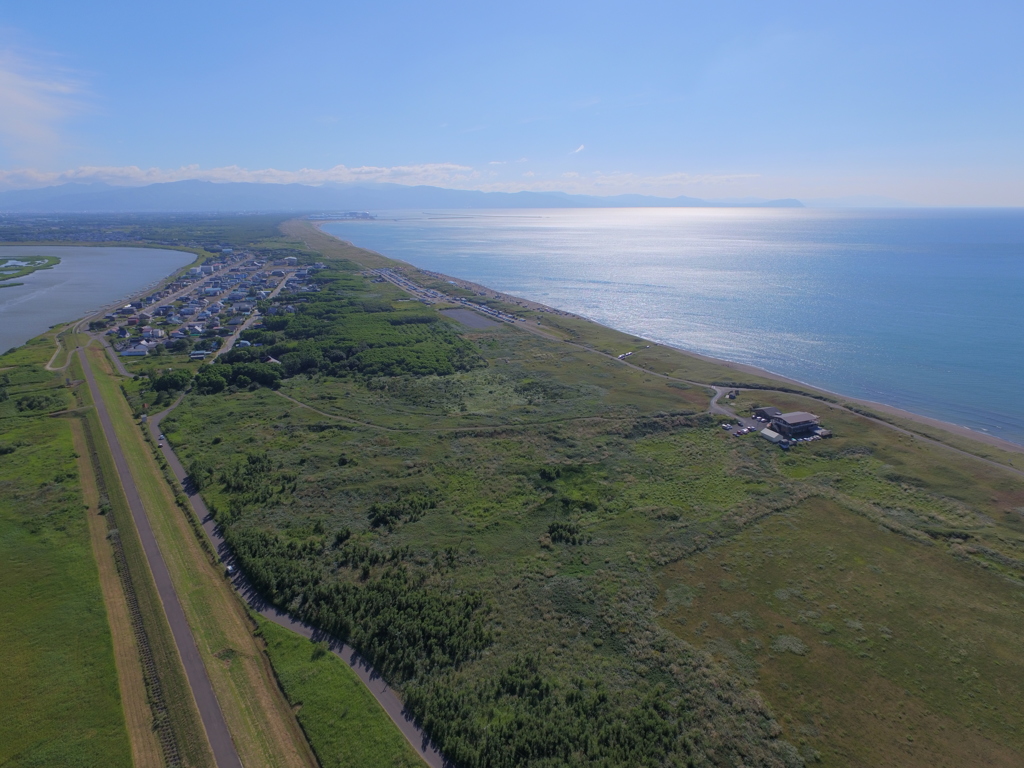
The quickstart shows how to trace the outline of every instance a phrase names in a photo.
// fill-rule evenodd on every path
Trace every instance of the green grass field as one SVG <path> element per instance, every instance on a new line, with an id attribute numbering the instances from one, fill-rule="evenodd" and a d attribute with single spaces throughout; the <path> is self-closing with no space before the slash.
<path id="1" fill-rule="evenodd" d="M 69 424 L 31 409 L 19 410 L 6 408 L 0 418 L 0 582 L 0 641 L 4 669 L 0 682 L 0 765 L 13 766 L 129 766 L 131 755 L 120 700 L 109 629 L 86 524 Z M 45 388 L 56 376 L 40 371 L 54 348 L 49 336 L 0 359 L 0 365 L 11 378 L 11 399 L 15 402 L 27 393 L 52 395 L 61 406 L 71 403 L 64 391 Z"/>
<path id="2" fill-rule="evenodd" d="M 1024 695 L 1024 595 L 1020 587 L 940 550 L 901 538 L 832 502 L 815 498 L 756 525 L 720 546 L 668 566 L 658 575 L 662 590 L 660 623 L 685 641 L 703 649 L 747 679 L 768 697 L 782 717 L 786 737 L 829 765 L 879 765 L 889 763 L 926 766 L 1019 765 L 1024 718 L 1016 705 Z"/>
<path id="3" fill-rule="evenodd" d="M 420 759 L 352 670 L 341 660 L 321 646 L 269 621 L 258 619 L 261 634 L 267 645 L 267 652 L 279 681 L 296 711 L 300 723 L 323 768 L 412 768 L 423 765 Z"/>

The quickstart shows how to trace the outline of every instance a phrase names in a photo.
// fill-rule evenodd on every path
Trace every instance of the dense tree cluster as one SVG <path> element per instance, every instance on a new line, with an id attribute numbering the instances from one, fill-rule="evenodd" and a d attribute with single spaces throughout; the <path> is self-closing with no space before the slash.
<path id="1" fill-rule="evenodd" d="M 244 388 L 255 385 L 275 389 L 279 388 L 283 373 L 281 366 L 272 363 L 252 362 L 240 362 L 242 363 L 208 365 L 202 366 L 195 375 L 194 383 L 200 394 L 215 394 L 224 390 L 229 386 Z"/>
<path id="2" fill-rule="evenodd" d="M 19 398 L 16 402 L 16 406 L 19 411 L 51 411 L 56 410 L 64 406 L 64 401 L 60 396 L 43 393 L 37 393 L 24 396 Z"/>
<path id="3" fill-rule="evenodd" d="M 579 524 L 576 522 L 554 521 L 549 525 L 548 532 L 552 542 L 576 545 L 586 543 L 587 537 L 583 533 Z"/>
<path id="4" fill-rule="evenodd" d="M 467 768 L 513 768 L 520 766 L 701 766 L 751 765 L 788 767 L 804 765 L 797 751 L 779 738 L 780 730 L 758 698 L 744 695 L 704 674 L 695 674 L 685 689 L 657 684 L 632 701 L 608 694 L 600 681 L 577 678 L 563 686 L 546 676 L 536 658 L 518 657 L 495 676 L 466 685 L 456 671 L 435 676 L 424 683 L 406 686 L 406 703 L 452 763 Z"/>
<path id="5" fill-rule="evenodd" d="M 192 372 L 187 369 L 178 369 L 176 370 L 171 370 L 151 378 L 151 388 L 155 391 L 159 392 L 164 391 L 177 391 L 184 390 L 191 382 L 193 378 Z"/>
<path id="6" fill-rule="evenodd" d="M 337 377 L 352 376 L 448 375 L 480 366 L 483 362 L 476 350 L 435 313 L 427 313 L 419 309 L 397 309 L 390 301 L 364 296 L 367 284 L 360 278 L 329 270 L 317 278 L 321 291 L 308 294 L 294 307 L 296 311 L 265 317 L 262 328 L 244 332 L 244 338 L 256 346 L 234 349 L 221 358 L 225 363 L 256 362 L 269 356 L 281 362 L 283 377 L 316 372 Z M 279 303 L 297 300 L 283 297 Z"/>
<path id="7" fill-rule="evenodd" d="M 401 522 L 413 522 L 420 519 L 425 511 L 436 506 L 435 500 L 419 494 L 409 494 L 392 501 L 382 501 L 374 502 L 369 509 L 368 516 L 371 526 L 375 528 L 382 527 L 393 529 Z"/>
<path id="8" fill-rule="evenodd" d="M 485 610 L 479 595 L 451 593 L 427 581 L 427 574 L 411 575 L 398 561 L 402 553 L 391 553 L 381 571 L 371 574 L 364 565 L 364 579 L 359 583 L 335 577 L 313 560 L 327 545 L 326 537 L 316 537 L 303 541 L 287 540 L 276 534 L 254 528 L 228 527 L 228 541 L 255 586 L 272 601 L 339 638 L 352 643 L 388 679 L 400 682 L 423 676 L 437 669 L 450 669 L 478 655 L 491 641 L 484 625 Z"/>

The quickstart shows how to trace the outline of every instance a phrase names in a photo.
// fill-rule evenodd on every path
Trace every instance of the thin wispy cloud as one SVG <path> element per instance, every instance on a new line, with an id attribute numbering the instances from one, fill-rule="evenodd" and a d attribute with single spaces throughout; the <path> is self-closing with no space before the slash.
<path id="1" fill-rule="evenodd" d="M 576 149 L 569 153 L 572 154 L 577 154 L 581 152 L 585 149 L 585 145 L 582 144 Z"/>
<path id="2" fill-rule="evenodd" d="M 9 50 L 0 53 L 0 146 L 11 161 L 25 164 L 44 165 L 52 159 L 62 144 L 61 123 L 71 115 L 81 110 L 83 90 L 81 83 L 67 72 L 30 59 L 24 55 Z"/>

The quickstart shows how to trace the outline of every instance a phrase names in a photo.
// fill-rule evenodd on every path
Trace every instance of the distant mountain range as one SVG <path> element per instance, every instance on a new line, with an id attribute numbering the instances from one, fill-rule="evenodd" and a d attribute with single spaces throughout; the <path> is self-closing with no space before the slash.
<path id="1" fill-rule="evenodd" d="M 683 196 L 670 198 L 633 194 L 610 196 L 575 195 L 559 192 L 489 192 L 381 183 L 305 185 L 296 184 L 221 183 L 192 180 L 133 187 L 72 183 L 36 189 L 0 192 L 0 213 L 179 213 L 230 212 L 309 212 L 375 211 L 408 209 L 598 208 L 611 207 L 803 207 L 803 203 L 794 199 L 767 200 L 751 199 L 712 201 Z"/>

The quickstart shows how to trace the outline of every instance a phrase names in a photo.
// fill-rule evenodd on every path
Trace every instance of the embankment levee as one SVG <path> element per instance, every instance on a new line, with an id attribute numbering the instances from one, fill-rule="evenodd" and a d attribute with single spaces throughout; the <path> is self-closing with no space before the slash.
<path id="1" fill-rule="evenodd" d="M 963 426 L 919 414 L 882 403 L 852 397 L 820 388 L 812 384 L 789 378 L 780 374 L 754 366 L 704 355 L 687 349 L 671 346 L 674 351 L 701 361 L 726 368 L 740 373 L 776 382 L 783 388 L 821 399 L 862 409 L 886 421 L 898 419 L 967 439 L 1011 453 L 1024 454 L 1024 446 L 1016 443 Z M 388 261 L 397 266 L 405 266 L 420 271 L 415 265 L 393 259 L 336 237 L 323 230 L 322 226 L 332 222 L 328 221 L 311 222 L 295 220 L 299 224 L 317 232 L 321 237 L 331 239 L 352 249 L 371 255 L 376 259 Z M 596 321 L 553 307 L 519 297 L 505 297 L 514 299 L 522 305 L 534 310 L 570 316 L 597 325 Z M 459 277 L 434 273 L 429 273 L 460 287 L 495 296 L 505 296 L 493 289 L 471 282 Z M 725 385 L 729 382 L 706 382 Z M 619 329 L 610 328 L 621 333 L 627 333 Z M 316 248 L 307 241 L 307 245 Z"/>
<path id="2" fill-rule="evenodd" d="M 78 349 L 82 366 L 103 433 L 111 453 L 158 593 L 208 739 L 218 768 L 241 768 L 241 764 L 218 701 L 198 650 L 163 556 L 156 541 L 147 512 L 117 437 L 113 423 L 91 367 L 83 349 Z"/>

